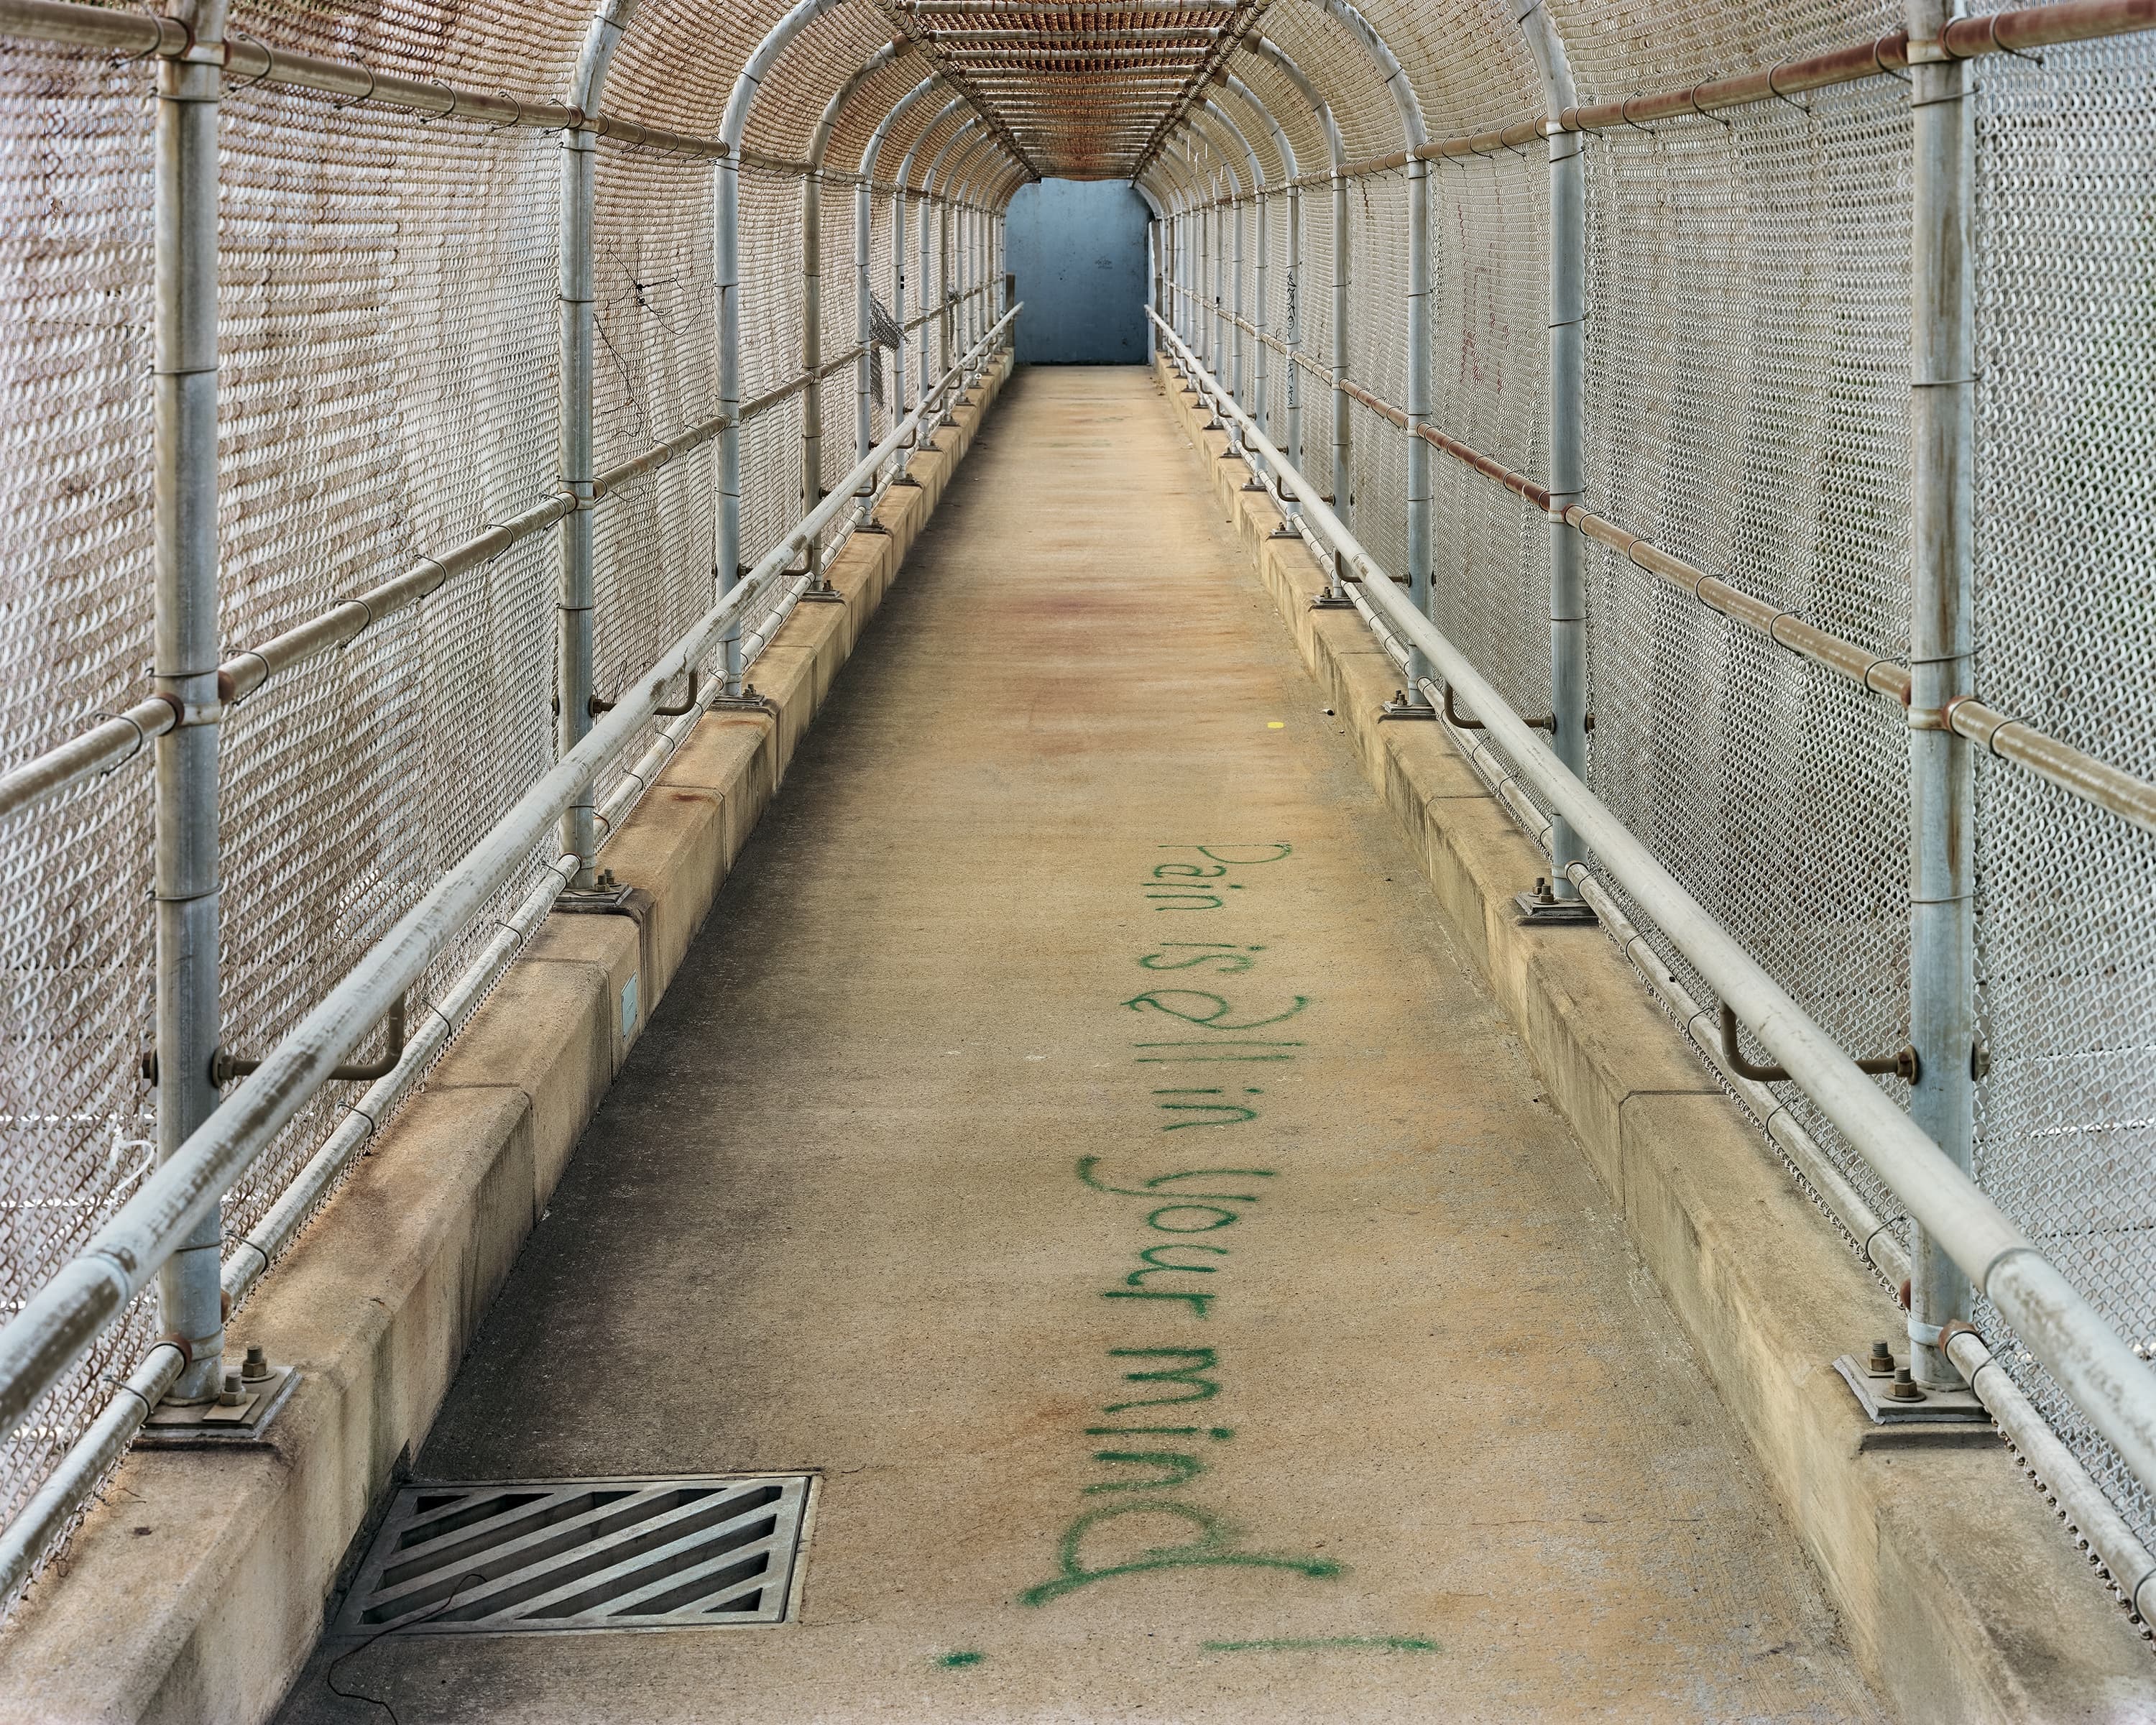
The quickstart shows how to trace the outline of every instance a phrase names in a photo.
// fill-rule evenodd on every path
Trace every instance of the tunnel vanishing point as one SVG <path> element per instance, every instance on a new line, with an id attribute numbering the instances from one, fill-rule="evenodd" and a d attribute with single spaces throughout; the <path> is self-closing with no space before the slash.
<path id="1" fill-rule="evenodd" d="M 0 1725 L 614 1721 L 1050 1725 L 1578 1720 L 2156 1721 L 2156 0 L 610 0 L 0 2 L 0 819 L 9 838 L 0 960 Z"/>

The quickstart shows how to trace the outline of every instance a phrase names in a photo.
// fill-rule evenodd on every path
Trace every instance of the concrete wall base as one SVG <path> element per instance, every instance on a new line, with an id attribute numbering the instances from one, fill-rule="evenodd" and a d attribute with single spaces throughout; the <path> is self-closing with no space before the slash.
<path id="1" fill-rule="evenodd" d="M 551 917 L 416 1095 L 387 1127 L 323 1213 L 234 1317 L 231 1347 L 259 1343 L 305 1375 L 261 1445 L 234 1451 L 136 1450 L 119 1468 L 62 1557 L 47 1569 L 0 1635 L 0 1722 L 258 1722 L 270 1717 L 315 1645 L 341 1563 L 403 1461 L 419 1449 L 483 1314 L 542 1213 L 588 1121 L 676 969 L 807 728 L 1009 374 L 1006 360 L 911 466 L 921 487 L 893 489 L 877 514 L 888 535 L 855 535 L 828 571 L 846 603 L 798 606 L 749 672 L 778 715 L 707 715 L 603 852 L 603 864 L 654 901 L 644 925 L 612 916 Z"/>
<path id="2" fill-rule="evenodd" d="M 1401 676 L 1356 612 L 1308 608 L 1325 582 L 1302 542 L 1267 538 L 1281 518 L 1269 497 L 1239 490 L 1248 470 L 1219 458 L 1226 436 L 1208 432 L 1164 361 L 1157 367 L 1163 390 L 1327 701 L 1347 727 L 1371 782 L 1406 831 L 1450 926 L 1515 1026 L 1614 1203 L 1820 1572 L 1868 1675 L 1911 1721 L 2156 1720 L 2156 1659 L 2005 1447 L 1860 1452 L 1868 1423 L 1830 1363 L 1876 1335 L 1898 1334 L 1901 1317 L 1599 929 L 1522 927 L 1511 903 L 1548 865 L 1436 725 L 1379 723 L 1376 714 Z"/>

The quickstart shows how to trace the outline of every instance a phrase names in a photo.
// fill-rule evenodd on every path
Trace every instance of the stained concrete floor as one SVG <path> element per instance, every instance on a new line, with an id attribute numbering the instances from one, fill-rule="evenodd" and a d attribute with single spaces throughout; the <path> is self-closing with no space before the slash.
<path id="1" fill-rule="evenodd" d="M 416 1469 L 449 1480 L 815 1470 L 821 1480 L 797 1623 L 647 1634 L 395 1635 L 336 1666 L 319 1656 L 293 1691 L 285 1721 L 1272 1721 L 1864 1718 L 1876 1712 L 1805 1561 L 1517 1042 L 1454 947 L 1396 830 L 1363 783 L 1143 369 L 1021 371 L 851 665 L 495 1306 Z"/>

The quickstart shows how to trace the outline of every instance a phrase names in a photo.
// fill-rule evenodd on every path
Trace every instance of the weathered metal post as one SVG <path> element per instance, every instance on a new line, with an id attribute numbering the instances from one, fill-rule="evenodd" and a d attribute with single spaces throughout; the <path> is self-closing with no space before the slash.
<path id="1" fill-rule="evenodd" d="M 915 297 L 919 305 L 915 316 L 925 317 L 931 309 L 930 280 L 931 212 L 925 179 L 917 208 L 917 262 Z M 965 98 L 953 96 L 920 131 L 901 160 L 895 181 L 902 188 L 911 186 L 913 164 L 923 142 L 946 121 L 965 106 Z M 915 407 L 921 405 L 932 378 L 929 350 L 929 324 L 924 321 L 920 326 Z M 901 269 L 905 252 L 903 220 L 906 192 L 900 193 L 900 223 L 895 243 L 894 269 Z M 905 350 L 902 278 L 900 296 L 901 352 Z M 932 428 L 923 426 L 919 435 L 925 439 L 932 438 Z"/>
<path id="2" fill-rule="evenodd" d="M 1352 285 L 1350 228 L 1347 179 L 1337 162 L 1332 170 L 1332 264 L 1333 280 L 1330 365 L 1332 375 L 1332 493 L 1330 504 L 1343 526 L 1352 531 L 1355 515 L 1352 477 L 1352 429 L 1347 384 L 1349 338 L 1349 297 Z M 1340 572 L 1337 557 L 1334 572 L 1337 588 Z"/>
<path id="3" fill-rule="evenodd" d="M 226 0 L 183 0 L 178 12 L 194 43 L 182 59 L 158 62 L 155 143 L 154 480 L 154 686 L 181 716 L 155 743 L 156 842 L 157 1159 L 169 1162 L 220 1101 L 212 1069 L 219 1043 L 218 661 L 218 316 L 220 65 L 226 26 Z M 186 1237 L 159 1272 L 160 1319 L 190 1356 L 167 1399 L 195 1404 L 215 1398 L 222 1386 L 221 1210 L 213 1208 Z"/>
<path id="4" fill-rule="evenodd" d="M 595 290 L 594 286 L 596 136 L 572 129 L 563 133 L 560 259 L 562 371 L 559 456 L 562 483 L 577 503 L 561 525 L 557 642 L 557 755 L 567 755 L 582 740 L 593 723 L 594 568 L 593 542 Z M 584 112 L 597 112 L 613 54 L 635 8 L 636 0 L 608 0 L 595 17 L 583 43 L 570 100 Z M 569 891 L 592 890 L 597 839 L 592 787 L 587 784 L 562 821 L 560 844 L 579 860 Z"/>
<path id="5" fill-rule="evenodd" d="M 1409 159 L 1409 277 L 1405 336 L 1407 348 L 1406 557 L 1411 597 L 1421 614 L 1430 615 L 1432 555 L 1431 464 L 1435 450 L 1419 432 L 1429 425 L 1433 393 L 1430 309 L 1432 293 L 1428 163 L 1414 152 L 1429 141 L 1420 105 L 1404 69 L 1380 34 L 1348 0 L 1318 0 L 1322 6 L 1356 34 L 1383 78 L 1396 105 Z M 1405 684 L 1398 700 L 1384 706 L 1384 717 L 1433 719 L 1436 714 L 1421 685 L 1432 675 L 1429 660 L 1418 647 L 1409 646 Z M 1344 285 L 1336 303 L 1336 316 L 1345 296 Z M 1344 209 L 1341 219 L 1344 251 Z"/>
<path id="6" fill-rule="evenodd" d="M 1301 175 L 1291 169 L 1289 223 L 1290 254 L 1287 300 L 1288 396 L 1286 453 L 1299 471 L 1303 460 L 1300 367 L 1295 357 L 1301 341 L 1303 287 L 1301 189 L 1291 182 Z M 1285 77 L 1310 108 L 1327 141 L 1329 163 L 1334 177 L 1334 226 L 1337 263 L 1344 257 L 1345 206 L 1338 177 L 1345 156 L 1339 131 L 1327 105 L 1294 60 L 1269 39 L 1258 36 L 1245 39 L 1245 49 Z M 1335 294 L 1333 372 L 1337 434 L 1344 432 L 1343 400 L 1339 388 L 1344 378 L 1346 342 L 1344 299 Z M 1328 590 L 1312 602 L 1319 608 L 1351 606 L 1340 583 L 1340 562 L 1336 557 Z M 1336 459 L 1333 485 L 1337 510 L 1349 507 L 1340 462 Z M 1283 162 L 1292 160 L 1292 152 L 1284 147 Z"/>
<path id="7" fill-rule="evenodd" d="M 856 333 L 863 352 L 857 374 L 856 462 L 865 460 L 873 445 L 870 403 L 875 354 L 873 342 L 873 306 L 870 267 L 873 182 L 882 147 L 897 121 L 942 81 L 939 73 L 922 80 L 896 102 L 875 128 L 860 158 L 856 197 Z M 895 424 L 908 412 L 906 382 L 906 194 L 902 180 L 892 197 L 892 313 L 899 334 L 893 354 L 893 392 L 890 418 Z M 870 521 L 874 494 L 872 485 L 862 492 L 859 517 L 864 525 Z"/>
<path id="8" fill-rule="evenodd" d="M 1964 1170 L 1972 1166 L 1974 1094 L 1974 768 L 1970 744 L 1945 727 L 1942 712 L 1972 691 L 1974 625 L 1974 343 L 1971 259 L 1973 122 L 1966 68 L 1938 46 L 1950 14 L 1943 0 L 1910 0 L 1907 14 L 1913 133 L 1912 494 L 1913 497 L 1910 725 L 1912 905 L 1910 1038 L 1920 1065 L 1910 1101 L 1913 1120 Z M 1912 1378 L 1920 1385 L 1958 1386 L 1961 1375 L 1938 1344 L 1942 1327 L 1970 1312 L 1969 1282 L 1936 1241 L 1912 1224 L 1908 1322 Z"/>
<path id="9" fill-rule="evenodd" d="M 802 179 L 802 374 L 801 507 L 804 516 L 822 501 L 823 387 L 819 374 L 821 364 L 822 172 L 813 162 Z M 819 535 L 804 547 L 803 561 L 811 594 L 821 586 L 821 546 Z"/>
<path id="10" fill-rule="evenodd" d="M 1564 519 L 1565 509 L 1581 501 L 1584 480 L 1585 278 L 1586 234 L 1582 139 L 1550 119 L 1544 125 L 1548 149 L 1550 324 L 1548 344 L 1550 422 L 1549 462 L 1550 641 L 1553 751 L 1566 767 L 1584 781 L 1588 774 L 1587 602 L 1582 537 Z M 1528 916 L 1583 921 L 1593 918 L 1568 870 L 1585 855 L 1570 820 L 1553 811 L 1550 819 L 1551 868 L 1545 901 L 1522 896 Z M 1546 115 L 1554 116 L 1576 105 L 1577 96 L 1564 47 L 1545 8 L 1536 5 L 1520 20 L 1541 74 Z"/>
<path id="11" fill-rule="evenodd" d="M 841 0 L 798 0 L 798 3 L 766 33 L 732 85 L 720 126 L 720 139 L 728 152 L 718 163 L 715 228 L 715 285 L 718 302 L 720 413 L 730 420 L 720 435 L 718 511 L 714 578 L 719 596 L 729 592 L 747 572 L 741 561 L 741 367 L 738 161 L 747 121 L 762 82 L 799 31 Z M 725 694 L 731 699 L 742 696 L 739 621 L 729 628 L 724 642 Z"/>

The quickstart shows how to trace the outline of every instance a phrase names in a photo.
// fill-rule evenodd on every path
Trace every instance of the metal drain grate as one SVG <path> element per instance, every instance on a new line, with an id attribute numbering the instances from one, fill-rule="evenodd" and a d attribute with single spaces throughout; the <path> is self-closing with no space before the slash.
<path id="1" fill-rule="evenodd" d="M 413 1486 L 401 1488 L 332 1625 L 331 1635 L 357 1638 L 393 1630 L 411 1634 L 775 1625 L 788 1617 L 810 1476 L 527 1481 Z"/>

